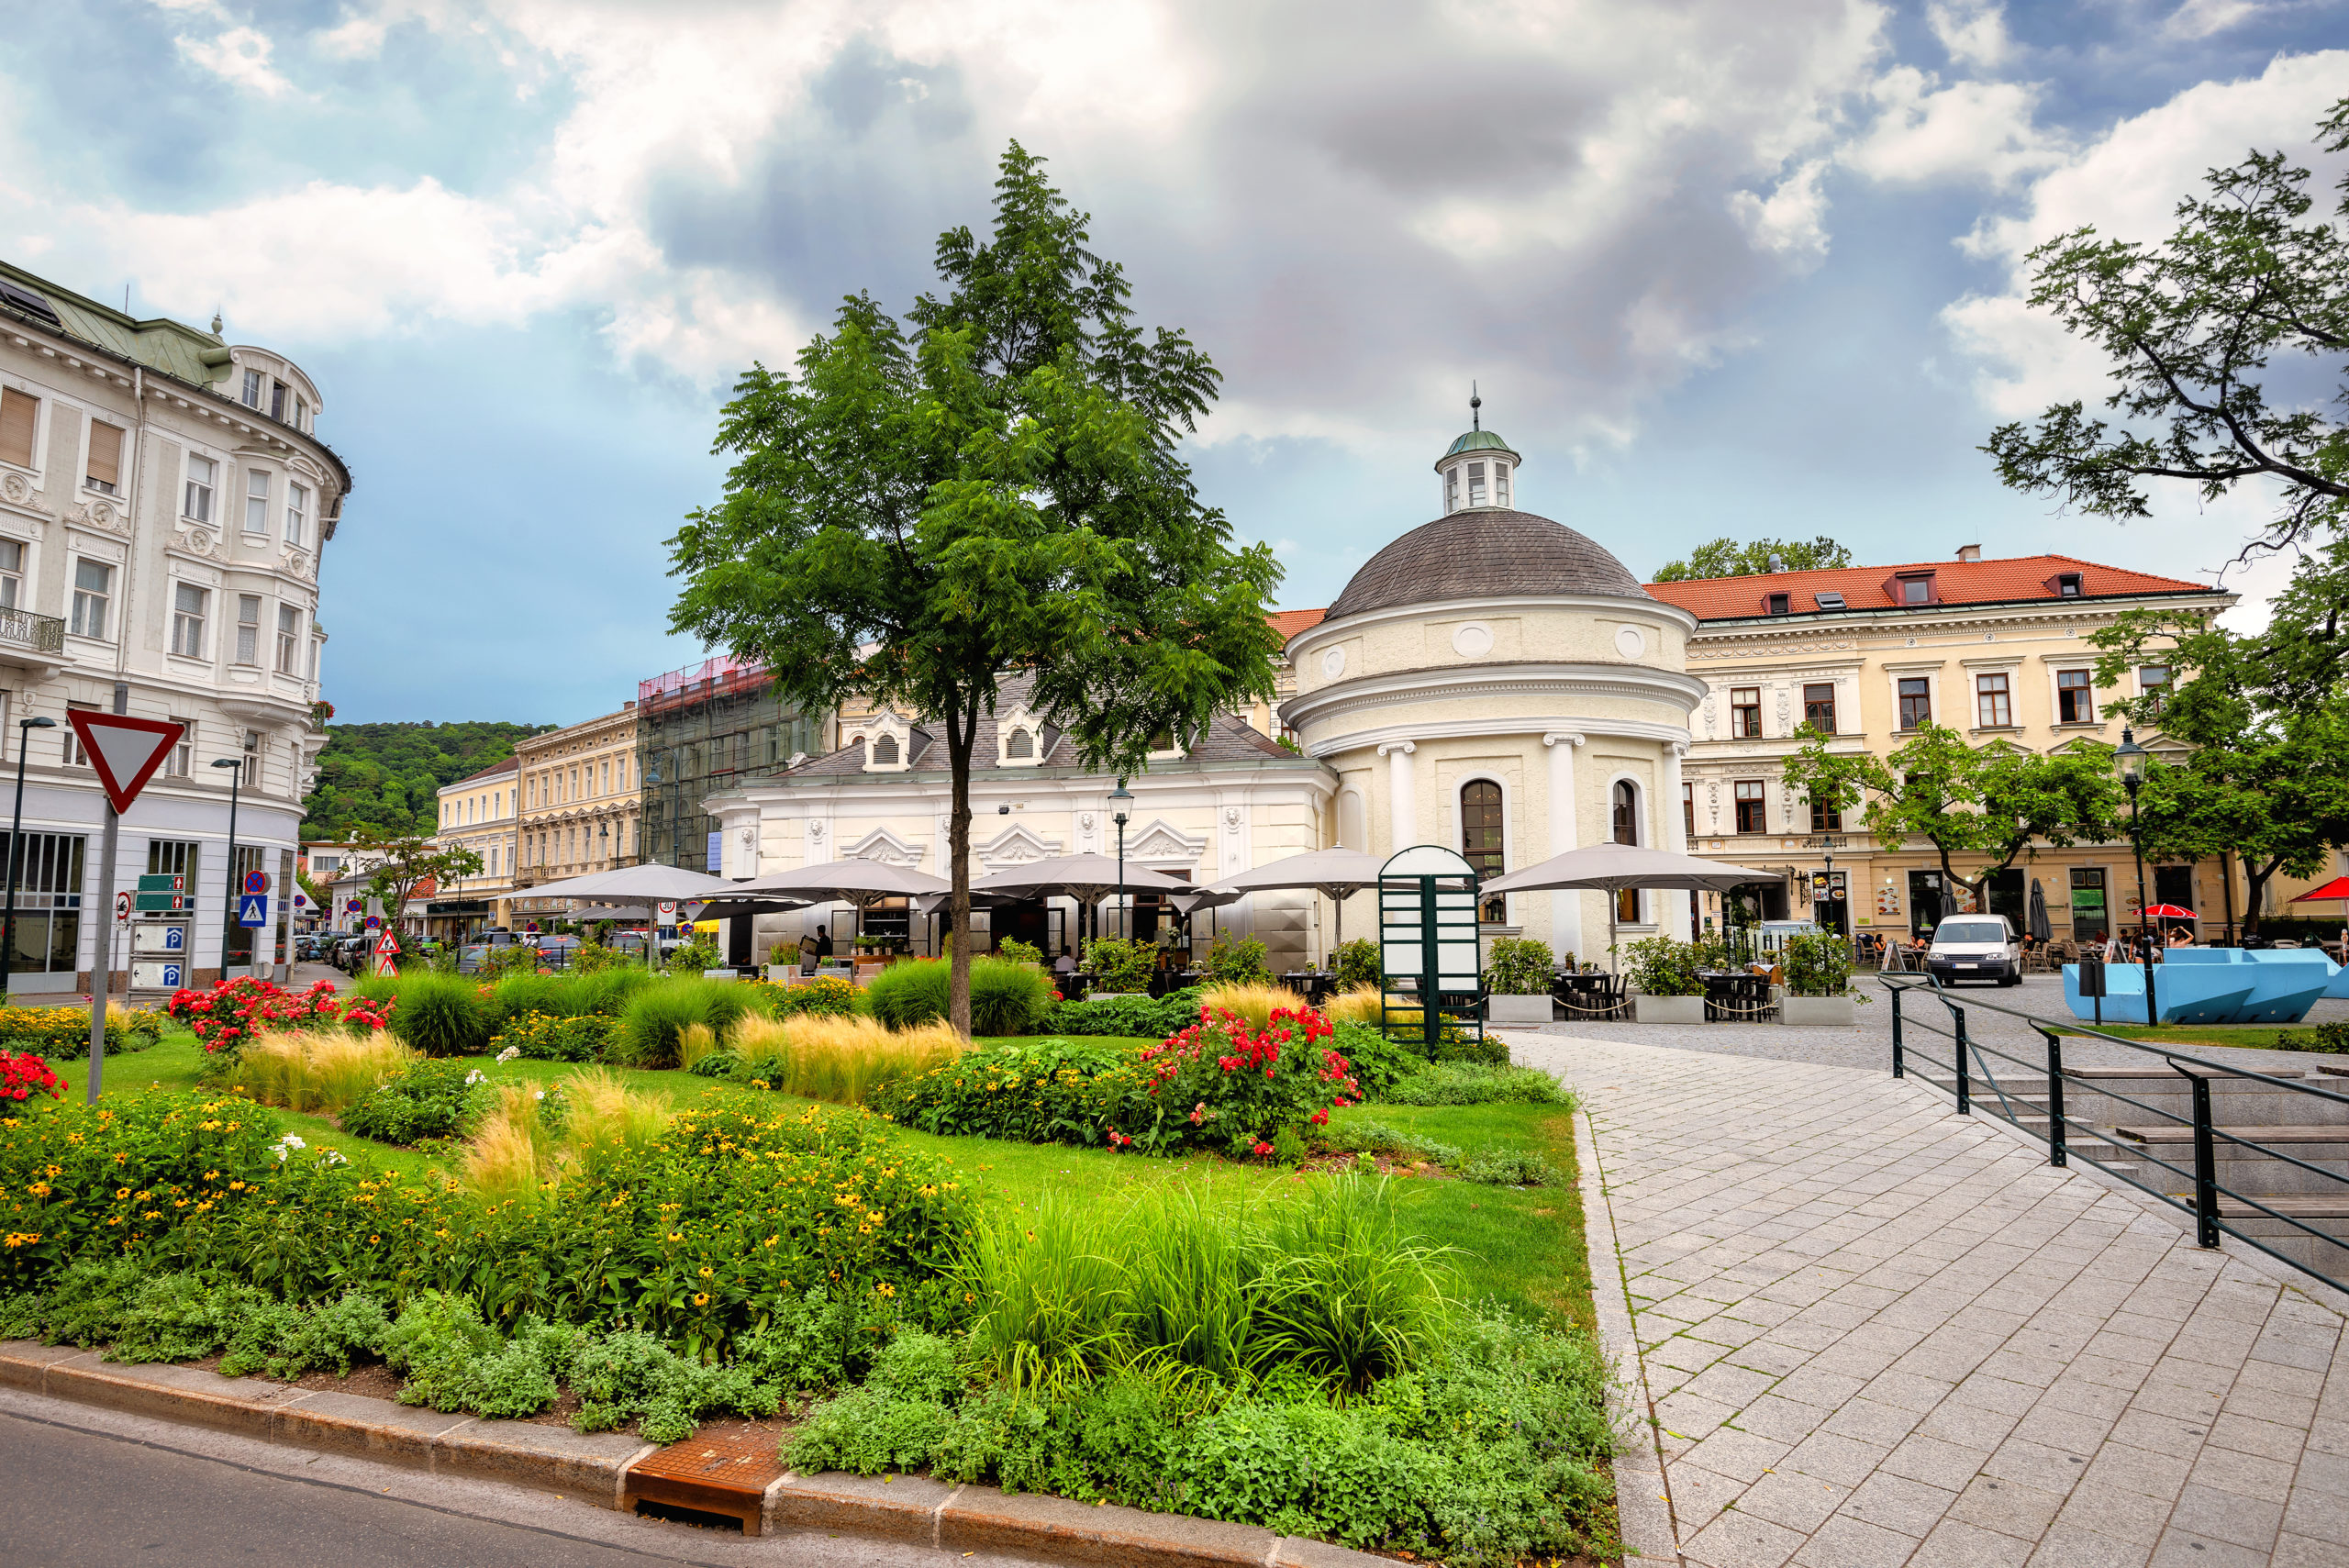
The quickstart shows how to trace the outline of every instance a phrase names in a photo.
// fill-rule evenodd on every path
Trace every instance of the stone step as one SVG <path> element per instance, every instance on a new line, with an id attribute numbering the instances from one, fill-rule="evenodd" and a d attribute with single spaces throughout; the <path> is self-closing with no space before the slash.
<path id="1" fill-rule="evenodd" d="M 2333 1144 L 2349 1145 L 2349 1126 L 2317 1124 L 2239 1125 L 2217 1124 L 2219 1129 L 2246 1142 L 2263 1145 Z M 2195 1132 L 2191 1126 L 2165 1124 L 2154 1126 L 2116 1126 L 2114 1130 L 2122 1137 L 2144 1143 L 2192 1143 Z M 2230 1144 L 2225 1146 L 2241 1151 L 2241 1144 Z"/>

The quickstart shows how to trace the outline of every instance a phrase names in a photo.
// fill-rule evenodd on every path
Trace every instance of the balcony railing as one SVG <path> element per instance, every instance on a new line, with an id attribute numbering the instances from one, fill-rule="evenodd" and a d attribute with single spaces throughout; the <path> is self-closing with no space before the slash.
<path id="1" fill-rule="evenodd" d="M 11 646 L 45 653 L 58 653 L 63 651 L 66 623 L 61 618 L 14 608 L 0 608 L 0 646 Z"/>

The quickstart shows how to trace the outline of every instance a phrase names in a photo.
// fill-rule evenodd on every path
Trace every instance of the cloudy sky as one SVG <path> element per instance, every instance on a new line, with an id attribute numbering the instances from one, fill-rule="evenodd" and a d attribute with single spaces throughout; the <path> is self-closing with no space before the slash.
<path id="1" fill-rule="evenodd" d="M 826 0 L 760 5 L 696 0 L 69 0 L 18 11 L 0 66 L 0 255 L 91 295 L 196 322 L 222 310 L 230 339 L 288 351 L 324 389 L 320 426 L 358 481 L 326 573 L 328 692 L 345 718 L 584 718 L 702 651 L 666 634 L 665 537 L 720 481 L 708 444 L 725 386 L 753 358 L 780 363 L 858 287 L 903 307 L 925 285 L 937 231 L 985 219 L 994 162 L 1010 138 L 1039 152 L 1133 280 L 1142 319 L 1184 326 L 1225 371 L 1225 398 L 1193 451 L 1204 493 L 1288 564 L 1284 606 L 1324 605 L 1375 547 L 1437 512 L 1432 460 L 1464 425 L 1472 377 L 1491 425 L 1526 454 L 1520 505 L 1591 533 L 1643 574 L 1708 537 L 1831 533 L 1873 562 L 2052 550 L 2197 577 L 2226 562 L 2260 511 L 2171 498 L 2150 525 L 2070 518 L 1998 487 L 1977 447 L 1996 421 L 2099 389 L 2100 369 L 2022 308 L 2019 260 L 2036 239 L 2084 223 L 2151 239 L 2202 171 L 2257 147 L 2308 151 L 2314 120 L 2349 84 L 2349 4 L 2321 0 L 2080 0 L 2075 4 L 1518 0 L 1263 4 L 1263 0 Z M 107 90 L 60 61 L 105 61 Z"/>

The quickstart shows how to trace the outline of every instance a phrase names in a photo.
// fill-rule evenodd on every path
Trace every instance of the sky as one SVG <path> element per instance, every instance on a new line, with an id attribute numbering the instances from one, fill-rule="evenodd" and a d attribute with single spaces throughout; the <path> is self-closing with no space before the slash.
<path id="1" fill-rule="evenodd" d="M 668 632 L 667 539 L 724 481 L 711 441 L 729 385 L 753 361 L 781 366 L 860 288 L 902 311 L 928 285 L 937 234 L 987 222 L 995 164 L 1011 139 L 1045 158 L 1105 255 L 1126 265 L 1140 321 L 1182 327 L 1224 373 L 1222 400 L 1188 450 L 1204 497 L 1285 563 L 1282 606 L 1325 606 L 1372 551 L 1440 511 L 1432 462 L 1468 421 L 1467 395 L 1524 458 L 1517 504 L 1590 534 L 1643 576 L 1709 538 L 1834 536 L 1871 563 L 2053 551 L 2210 581 L 2265 517 L 2262 498 L 2158 494 L 2155 518 L 2122 527 L 2002 489 L 1979 447 L 1997 423 L 2105 390 L 2104 365 L 2026 307 L 2029 249 L 2075 227 L 2156 240 L 2206 168 L 2282 149 L 2333 181 L 2311 129 L 2349 82 L 2349 0 L 2077 0 L 2074 3 L 1409 0 L 809 0 L 778 5 L 598 0 L 69 0 L 18 11 L 0 66 L 0 256 L 91 296 L 200 324 L 221 311 L 228 339 L 288 353 L 323 391 L 317 427 L 356 480 L 322 574 L 326 694 L 344 719 L 585 719 L 706 651 Z M 2229 571 L 2251 625 L 2284 565 Z M 107 91 L 56 61 L 106 60 Z"/>

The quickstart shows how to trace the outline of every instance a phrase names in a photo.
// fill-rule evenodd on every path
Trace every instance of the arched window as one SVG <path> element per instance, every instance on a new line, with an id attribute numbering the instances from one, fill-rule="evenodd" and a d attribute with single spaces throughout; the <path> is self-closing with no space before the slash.
<path id="1" fill-rule="evenodd" d="M 1030 760 L 1034 754 L 1034 741 L 1030 731 L 1023 728 L 1016 728 L 1011 732 L 1007 744 L 1006 752 L 1007 758 L 1012 760 Z"/>
<path id="2" fill-rule="evenodd" d="M 893 735 L 883 734 L 872 743 L 872 762 L 877 765 L 895 765 L 899 760 L 898 743 Z"/>
<path id="3" fill-rule="evenodd" d="M 1630 780 L 1620 780 L 1612 786 L 1612 841 L 1625 845 L 1636 845 L 1639 841 L 1639 818 L 1637 788 Z M 1639 923 L 1639 893 L 1634 889 L 1620 889 L 1617 895 L 1619 923 L 1632 924 Z"/>
<path id="4" fill-rule="evenodd" d="M 1505 868 L 1502 793 L 1499 784 L 1488 780 L 1475 780 L 1463 785 L 1460 796 L 1463 856 L 1476 872 L 1480 882 L 1489 882 L 1503 874 Z M 1490 924 L 1506 924 L 1506 899 L 1502 895 L 1485 897 L 1480 907 L 1480 919 Z"/>

